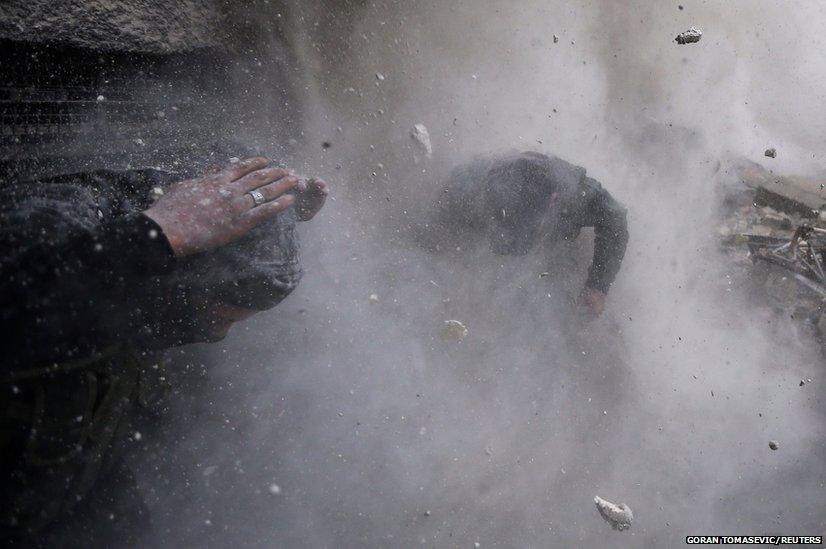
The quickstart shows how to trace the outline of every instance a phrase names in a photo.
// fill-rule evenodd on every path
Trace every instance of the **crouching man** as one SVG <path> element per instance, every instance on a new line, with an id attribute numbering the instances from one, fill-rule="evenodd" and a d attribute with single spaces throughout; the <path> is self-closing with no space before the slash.
<path id="1" fill-rule="evenodd" d="M 479 237 L 486 239 L 488 247 L 495 254 L 509 256 L 526 255 L 540 243 L 544 246 L 552 246 L 562 241 L 575 239 L 583 227 L 593 227 L 595 235 L 593 260 L 578 301 L 594 316 L 604 312 L 606 296 L 621 266 L 628 240 L 626 210 L 595 180 L 586 176 L 586 170 L 553 156 L 527 151 L 479 159 L 455 169 L 448 178 L 440 194 L 434 217 L 427 232 L 430 248 L 458 249 Z"/>
<path id="2" fill-rule="evenodd" d="M 0 537 L 9 546 L 133 546 L 150 528 L 145 506 L 119 450 L 132 435 L 129 416 L 155 372 L 145 359 L 153 350 L 222 338 L 233 323 L 277 304 L 293 290 L 301 276 L 294 222 L 311 219 L 322 207 L 329 189 L 321 180 L 304 180 L 262 158 L 251 158 L 178 183 L 175 175 L 154 170 L 97 171 L 20 184 L 5 183 L 0 200 L 0 326 L 2 333 L 2 455 L 3 495 Z"/>

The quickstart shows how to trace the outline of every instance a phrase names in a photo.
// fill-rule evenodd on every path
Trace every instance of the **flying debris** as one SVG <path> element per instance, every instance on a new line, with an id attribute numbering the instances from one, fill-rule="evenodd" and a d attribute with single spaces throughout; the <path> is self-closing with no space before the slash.
<path id="1" fill-rule="evenodd" d="M 463 323 L 457 320 L 445 320 L 442 332 L 443 339 L 451 341 L 462 341 L 468 334 L 468 329 Z"/>
<path id="2" fill-rule="evenodd" d="M 675 39 L 677 43 L 682 45 L 686 44 L 699 42 L 702 36 L 702 31 L 692 26 L 690 29 L 677 35 Z"/>
<path id="3" fill-rule="evenodd" d="M 632 511 L 626 504 L 622 503 L 618 505 L 603 499 L 595 495 L 594 500 L 595 504 L 602 517 L 616 530 L 622 531 L 630 528 L 633 517 Z"/>
<path id="4" fill-rule="evenodd" d="M 428 130 L 424 124 L 415 124 L 411 130 L 410 135 L 427 158 L 431 158 L 433 150 Z"/>

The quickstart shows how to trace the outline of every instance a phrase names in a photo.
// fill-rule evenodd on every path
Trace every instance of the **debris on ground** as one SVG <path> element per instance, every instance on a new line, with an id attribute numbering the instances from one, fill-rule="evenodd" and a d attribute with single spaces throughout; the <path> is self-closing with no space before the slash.
<path id="1" fill-rule="evenodd" d="M 726 284 L 747 285 L 761 304 L 788 318 L 799 320 L 817 336 L 826 343 L 826 321 L 821 321 L 821 317 L 826 317 L 826 216 L 820 214 L 826 211 L 826 194 L 819 179 L 778 175 L 751 161 L 739 159 L 728 165 L 722 165 L 718 171 L 718 186 L 722 193 L 721 222 L 717 229 L 724 251 L 732 264 Z"/>
<path id="2" fill-rule="evenodd" d="M 769 442 L 769 448 L 772 450 L 777 450 L 779 447 L 779 443 L 776 441 L 773 440 Z"/>
<path id="3" fill-rule="evenodd" d="M 618 505 L 605 500 L 598 496 L 594 496 L 594 502 L 599 512 L 606 521 L 616 530 L 622 531 L 630 528 L 633 518 L 633 514 L 631 510 L 626 504 L 622 503 Z"/>
<path id="4" fill-rule="evenodd" d="M 772 158 L 776 158 L 777 153 L 775 148 L 770 148 L 765 150 L 764 155 L 767 157 Z"/>
<path id="5" fill-rule="evenodd" d="M 431 158 L 433 150 L 428 130 L 424 124 L 419 123 L 414 125 L 410 133 L 411 137 L 428 159 Z"/>
<path id="6" fill-rule="evenodd" d="M 559 42 L 559 38 L 555 33 L 553 36 L 553 43 L 555 43 L 555 44 Z"/>
<path id="7" fill-rule="evenodd" d="M 679 44 L 683 45 L 684 44 L 695 43 L 699 42 L 702 36 L 702 31 L 692 26 L 690 29 L 681 33 L 676 36 L 675 41 Z"/>
<path id="8" fill-rule="evenodd" d="M 385 76 L 382 73 L 378 72 L 375 75 L 376 79 L 381 82 L 385 80 Z"/>
<path id="9" fill-rule="evenodd" d="M 369 295 L 368 300 L 372 303 L 377 303 L 379 302 L 379 298 L 378 294 L 374 293 L 373 293 Z"/>
<path id="10" fill-rule="evenodd" d="M 461 321 L 455 320 L 446 320 L 442 329 L 442 335 L 443 339 L 451 341 L 462 341 L 468 334 L 468 329 Z"/>

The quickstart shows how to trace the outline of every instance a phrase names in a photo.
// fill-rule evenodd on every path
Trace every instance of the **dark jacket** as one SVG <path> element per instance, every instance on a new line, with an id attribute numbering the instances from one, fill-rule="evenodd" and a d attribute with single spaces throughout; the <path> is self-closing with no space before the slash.
<path id="1" fill-rule="evenodd" d="M 148 351 L 200 340 L 194 297 L 216 298 L 225 303 L 272 306 L 289 294 L 301 278 L 294 214 L 282 215 L 232 245 L 182 261 L 176 259 L 160 227 L 141 212 L 151 204 L 153 194 L 182 176 L 151 170 L 119 172 L 99 171 L 4 187 L 0 193 L 0 328 L 3 334 L 0 409 L 0 468 L 5 489 L 0 502 L 0 539 L 39 535 L 99 490 L 99 479 L 121 469 L 118 449 L 128 440 L 131 410 L 144 399 L 158 379 L 165 380 L 163 371 L 147 363 Z"/>
<path id="2" fill-rule="evenodd" d="M 63 176 L 9 187 L 0 193 L 0 327 L 7 336 L 2 345 L 6 372 L 83 357 L 117 343 L 129 342 L 140 348 L 163 348 L 204 340 L 195 330 L 193 295 L 254 309 L 266 309 L 275 305 L 295 288 L 301 277 L 294 213 L 289 211 L 232 244 L 210 253 L 177 261 L 160 227 L 141 212 L 151 205 L 154 194 L 183 176 L 155 170 L 137 170 L 121 172 L 101 171 Z"/>
<path id="3" fill-rule="evenodd" d="M 171 272 L 176 262 L 172 251 L 159 226 L 140 212 L 150 201 L 151 187 L 163 182 L 161 173 L 149 171 L 119 173 L 100 171 L 5 187 L 0 200 L 0 328 L 5 334 L 2 353 L 6 359 L 4 371 L 34 368 L 46 362 L 58 362 L 83 357 L 128 336 L 132 338 L 142 333 L 150 308 L 160 304 L 157 291 L 158 277 Z"/>
<path id="4" fill-rule="evenodd" d="M 583 227 L 593 227 L 595 232 L 594 255 L 585 286 L 607 292 L 619 271 L 628 241 L 626 210 L 595 180 L 586 176 L 586 170 L 556 157 L 533 152 L 520 152 L 489 158 L 478 159 L 453 171 L 440 195 L 433 227 L 439 238 L 466 240 L 473 234 L 484 234 L 492 252 L 503 255 L 522 255 L 528 253 L 539 241 L 574 240 Z M 558 193 L 558 199 L 551 205 L 552 193 Z"/>

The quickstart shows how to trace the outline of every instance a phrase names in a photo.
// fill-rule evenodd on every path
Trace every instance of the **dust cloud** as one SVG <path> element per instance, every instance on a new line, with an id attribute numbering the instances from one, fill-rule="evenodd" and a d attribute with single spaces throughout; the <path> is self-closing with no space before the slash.
<path id="1" fill-rule="evenodd" d="M 294 164 L 335 184 L 335 199 L 301 234 L 306 275 L 299 289 L 283 305 L 240 326 L 220 345 L 176 351 L 189 357 L 192 393 L 177 400 L 157 454 L 140 475 L 159 529 L 177 545 L 277 547 L 531 547 L 657 547 L 682 545 L 686 534 L 819 534 L 824 533 L 826 461 L 822 360 L 810 338 L 749 299 L 715 242 L 717 160 L 738 155 L 760 161 L 765 147 L 779 149 L 770 167 L 801 173 L 822 169 L 824 65 L 814 53 L 823 49 L 824 6 L 803 2 L 596 1 L 554 2 L 489 0 L 433 2 L 340 2 L 292 8 L 292 29 L 305 71 L 304 134 Z M 446 170 L 477 155 L 510 148 L 551 152 L 583 166 L 628 207 L 631 242 L 603 319 L 585 323 L 571 305 L 589 262 L 590 234 L 583 234 L 573 246 L 511 259 L 473 251 L 435 256 L 418 247 L 413 233 L 425 220 Z M 613 531 L 594 508 L 594 495 L 631 506 L 635 520 L 628 531 Z M 428 127 L 434 158 L 421 158 L 409 134 L 414 123 Z M 438 332 L 446 319 L 462 320 L 470 334 L 460 343 L 443 341 Z M 676 45 L 673 37 L 694 25 L 704 30 L 698 44 Z M 167 474 L 185 478 L 186 488 L 171 489 L 159 482 Z M 561 276 L 539 278 L 549 268 Z"/>

